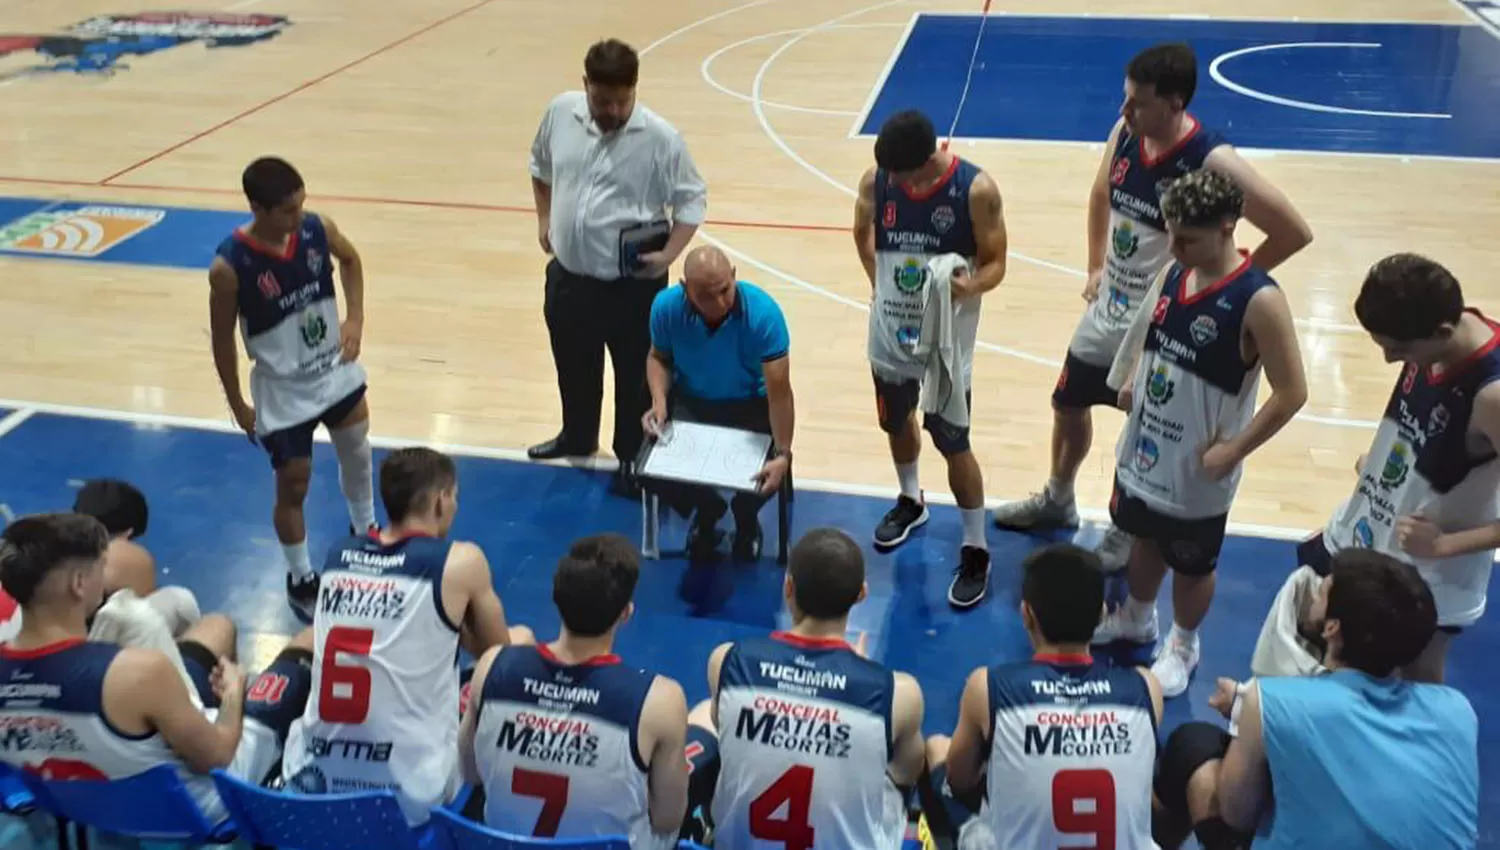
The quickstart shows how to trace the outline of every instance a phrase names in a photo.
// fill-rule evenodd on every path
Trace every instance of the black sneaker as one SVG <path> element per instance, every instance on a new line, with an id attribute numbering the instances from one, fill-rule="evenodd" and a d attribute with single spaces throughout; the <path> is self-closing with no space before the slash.
<path id="1" fill-rule="evenodd" d="M 753 563 L 759 560 L 762 551 L 763 533 L 757 518 L 747 518 L 736 521 L 736 529 L 733 537 L 732 548 L 733 556 L 736 561 L 742 563 Z"/>
<path id="2" fill-rule="evenodd" d="M 286 587 L 289 604 L 298 618 L 307 624 L 312 624 L 320 587 L 320 579 L 318 574 L 314 573 L 308 577 L 299 581 L 288 573 L 286 581 Z"/>
<path id="3" fill-rule="evenodd" d="M 890 551 L 905 542 L 913 531 L 927 522 L 929 518 L 928 509 L 924 502 L 918 502 L 902 494 L 893 508 L 884 515 L 875 532 L 874 545 L 877 551 Z"/>
<path id="4" fill-rule="evenodd" d="M 718 548 L 725 535 L 714 523 L 701 521 L 695 518 L 689 530 L 686 541 L 686 553 L 691 563 L 701 563 L 717 560 L 719 556 Z"/>
<path id="5" fill-rule="evenodd" d="M 948 595 L 949 603 L 956 608 L 965 609 L 978 604 L 986 595 L 990 571 L 990 557 L 986 549 L 964 545 L 961 549 L 960 564 L 956 570 Z"/>
<path id="6" fill-rule="evenodd" d="M 382 530 L 378 522 L 371 524 L 365 532 L 358 532 L 352 524 L 349 525 L 349 534 L 351 537 L 356 536 L 372 536 L 377 534 Z"/>

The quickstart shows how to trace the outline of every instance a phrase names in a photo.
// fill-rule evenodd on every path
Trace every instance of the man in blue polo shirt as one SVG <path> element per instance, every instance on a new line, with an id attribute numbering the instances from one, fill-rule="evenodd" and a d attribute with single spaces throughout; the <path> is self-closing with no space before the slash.
<path id="1" fill-rule="evenodd" d="M 774 455 L 757 474 L 758 492 L 739 492 L 728 502 L 713 488 L 666 482 L 651 485 L 666 504 L 681 515 L 694 517 L 687 545 L 690 558 L 703 561 L 714 556 L 723 537 L 717 523 L 731 508 L 736 523 L 732 549 L 737 560 L 753 561 L 759 558 L 762 536 L 757 514 L 768 498 L 779 489 L 789 467 L 794 421 L 794 405 L 789 373 L 789 330 L 779 305 L 761 288 L 737 279 L 735 268 L 719 249 L 702 245 L 686 256 L 682 285 L 665 289 L 654 298 L 650 319 L 651 347 L 646 373 L 653 405 L 643 418 L 645 432 L 657 437 L 670 419 L 711 424 L 771 434 Z"/>

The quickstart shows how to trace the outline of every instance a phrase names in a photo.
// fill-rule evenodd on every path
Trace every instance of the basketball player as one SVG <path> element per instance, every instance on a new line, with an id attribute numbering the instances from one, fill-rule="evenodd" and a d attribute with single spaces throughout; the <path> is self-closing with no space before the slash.
<path id="1" fill-rule="evenodd" d="M 929 762 L 935 785 L 946 779 L 943 814 L 928 812 L 929 824 L 945 813 L 959 828 L 958 848 L 1114 847 L 1123 850 L 1151 850 L 1151 782 L 1156 751 L 1156 727 L 1162 712 L 1161 688 L 1147 669 L 1118 667 L 1092 658 L 1088 647 L 1103 610 L 1105 579 L 1096 555 L 1071 544 L 1054 544 L 1031 553 L 1023 563 L 1021 618 L 1035 651 L 1031 660 L 978 668 L 967 680 L 953 737 L 936 736 L 928 743 Z"/>
<path id="2" fill-rule="evenodd" d="M 393 451 L 380 466 L 380 490 L 391 527 L 347 540 L 332 549 L 325 564 L 316 615 L 314 693 L 302 717 L 293 724 L 282 767 L 289 789 L 309 794 L 389 789 L 395 792 L 413 825 L 426 821 L 431 807 L 451 801 L 459 787 L 458 743 L 460 675 L 456 665 L 460 643 L 475 657 L 496 645 L 533 640 L 525 626 L 508 630 L 487 559 L 476 544 L 446 539 L 457 511 L 458 483 L 452 458 L 424 447 Z"/>
<path id="3" fill-rule="evenodd" d="M 1326 575 L 1330 555 L 1351 547 L 1370 548 L 1414 564 L 1433 591 L 1440 626 L 1431 643 L 1403 675 L 1424 681 L 1442 682 L 1448 648 L 1453 636 L 1477 621 L 1484 612 L 1495 553 L 1500 539 L 1500 325 L 1466 306 L 1460 284 L 1446 268 L 1425 257 L 1403 253 L 1384 258 L 1370 269 L 1355 303 L 1356 316 L 1389 361 L 1404 363 L 1368 453 L 1359 458 L 1359 479 L 1354 492 L 1335 513 L 1322 533 L 1298 549 L 1303 567 L 1287 581 L 1292 586 Z M 1256 653 L 1258 673 L 1283 674 L 1306 669 L 1317 662 L 1296 642 L 1296 614 L 1303 606 L 1283 606 L 1266 621 Z M 1279 638 L 1286 651 L 1285 664 L 1269 660 Z"/>
<path id="4" fill-rule="evenodd" d="M 1187 110 L 1197 87 L 1196 55 L 1186 44 L 1161 44 L 1137 54 L 1127 66 L 1121 115 L 1109 137 L 1088 202 L 1088 275 L 1082 297 L 1089 303 L 1074 333 L 1052 398 L 1054 413 L 1050 477 L 1042 491 L 1026 500 L 999 507 L 993 516 L 997 526 L 1016 530 L 1038 530 L 1078 525 L 1073 484 L 1094 438 L 1090 409 L 1095 405 L 1115 406 L 1118 394 L 1106 383 L 1110 365 L 1153 280 L 1170 262 L 1169 238 L 1160 207 L 1161 186 L 1180 175 L 1206 167 L 1230 176 L 1245 194 L 1244 215 L 1267 237 L 1250 255 L 1253 265 L 1264 271 L 1272 270 L 1312 241 L 1311 229 L 1283 194 L 1253 170 L 1216 131 L 1204 128 Z M 1108 571 L 1123 568 L 1129 551 L 1130 538 L 1112 526 L 1098 549 Z"/>
<path id="5" fill-rule="evenodd" d="M 904 796 L 923 770 L 924 744 L 920 733 L 925 703 L 916 679 L 867 659 L 845 641 L 850 609 L 867 596 L 861 548 L 846 534 L 832 527 L 811 530 L 793 546 L 783 592 L 793 624 L 789 631 L 718 646 L 710 656 L 708 672 L 714 726 L 719 730 L 719 774 L 712 804 L 715 850 L 735 850 L 781 845 L 790 850 L 830 847 L 893 850 L 901 846 L 907 821 Z"/>
<path id="6" fill-rule="evenodd" d="M 304 212 L 306 194 L 302 178 L 288 162 L 267 156 L 250 163 L 241 179 L 254 219 L 220 243 L 209 273 L 212 350 L 217 371 L 236 424 L 268 452 L 277 482 L 273 521 L 288 566 L 287 589 L 290 605 L 303 620 L 310 623 L 318 586 L 308 553 L 303 508 L 310 480 L 313 435 L 320 424 L 327 428 L 339 462 L 341 486 L 355 531 L 375 527 L 365 369 L 358 363 L 364 318 L 364 275 L 360 255 L 329 218 Z M 250 381 L 251 407 L 241 392 L 234 332 L 237 321 L 252 365 Z M 333 278 L 333 260 L 337 259 L 346 303 L 346 319 L 340 324 Z"/>
<path id="7" fill-rule="evenodd" d="M 1459 691 L 1442 685 L 1405 682 L 1399 674 L 1431 643 L 1439 619 L 1433 593 L 1415 568 L 1380 552 L 1349 548 L 1330 556 L 1330 578 L 1322 581 L 1318 630 L 1327 648 L 1327 674 L 1313 677 L 1283 676 L 1252 680 L 1214 701 L 1231 721 L 1229 734 L 1209 723 L 1183 723 L 1165 744 L 1155 787 L 1165 811 L 1190 821 L 1204 850 L 1238 850 L 1253 843 L 1254 850 L 1311 847 L 1379 847 L 1394 850 L 1458 850 L 1478 844 L 1480 783 L 1478 723 L 1474 708 Z M 1172 850 L 1181 842 L 1169 840 L 1162 845 Z"/>
<path id="8" fill-rule="evenodd" d="M 86 621 L 101 605 L 108 533 L 97 519 L 77 514 L 56 514 L 19 518 L 0 535 L 0 582 L 22 607 L 24 618 L 20 634 L 0 650 L 0 725 L 7 731 L 7 746 L 0 749 L 0 761 L 54 780 L 107 780 L 128 778 L 162 764 L 177 764 L 188 791 L 208 819 L 216 824 L 228 817 L 206 773 L 219 767 L 248 782 L 262 782 L 276 766 L 287 730 L 311 692 L 311 632 L 297 636 L 247 690 L 239 668 L 228 655 L 232 645 L 204 633 L 204 644 L 189 652 L 187 644 L 198 635 L 191 629 L 185 637 L 183 659 L 188 665 L 213 664 L 192 678 L 203 682 L 204 691 L 192 694 L 169 657 L 160 651 L 88 641 Z"/>
<path id="9" fill-rule="evenodd" d="M 972 364 L 982 296 L 999 285 L 1005 275 L 1007 242 L 1001 197 L 996 182 L 978 167 L 938 147 L 934 127 L 925 115 L 909 110 L 894 115 L 883 124 L 875 145 L 876 165 L 863 174 L 855 210 L 854 239 L 873 292 L 868 337 L 868 353 L 874 378 L 879 422 L 888 438 L 900 488 L 899 500 L 878 525 L 873 539 L 878 552 L 896 548 L 929 519 L 917 472 L 921 441 L 915 415 L 920 404 L 935 447 L 947 460 L 949 482 L 964 526 L 959 562 L 949 593 L 950 604 L 963 609 L 978 604 L 987 591 L 990 562 L 984 531 L 983 475 L 970 447 Z M 938 411 L 926 399 L 945 394 L 926 377 L 939 353 L 921 352 L 924 330 L 935 333 L 934 323 L 949 327 L 956 345 L 957 368 L 948 374 L 947 401 Z M 925 304 L 943 302 L 927 295 L 938 273 L 928 264 L 954 254 L 963 261 L 950 276 L 952 315 L 926 317 Z"/>
<path id="10" fill-rule="evenodd" d="M 1151 670 L 1168 698 L 1183 694 L 1199 659 L 1198 629 L 1214 596 L 1216 566 L 1230 507 L 1240 479 L 1243 461 L 1289 422 L 1307 399 L 1306 381 L 1290 309 L 1282 289 L 1235 244 L 1234 233 L 1244 205 L 1244 194 L 1228 175 L 1206 169 L 1187 174 L 1166 186 L 1160 203 L 1175 261 L 1161 274 L 1160 295 L 1151 311 L 1136 320 L 1148 326 L 1136 365 L 1121 400 L 1130 415 L 1117 443 L 1116 481 L 1109 512 L 1117 526 L 1134 537 L 1128 570 L 1129 597 L 1096 631 L 1096 644 L 1122 639 L 1153 643 L 1158 635 L 1155 601 L 1168 567 L 1173 570 L 1174 627 Z M 1257 411 L 1255 406 L 1262 366 L 1273 393 Z"/>
<path id="11" fill-rule="evenodd" d="M 153 556 L 137 540 L 146 533 L 149 520 L 149 508 L 144 494 L 132 484 L 118 479 L 92 479 L 85 482 L 76 495 L 72 511 L 95 517 L 104 524 L 111 537 L 105 568 L 106 595 L 122 588 L 128 588 L 141 598 L 149 597 L 156 589 L 156 567 Z"/>
<path id="12" fill-rule="evenodd" d="M 626 665 L 612 652 L 616 633 L 633 615 L 632 597 L 639 575 L 639 558 L 635 546 L 619 535 L 605 534 L 577 539 L 559 562 L 553 580 L 553 598 L 562 622 L 558 639 L 543 645 L 490 649 L 475 668 L 476 699 L 471 698 L 459 739 L 467 780 L 485 788 L 484 821 L 491 827 L 514 835 L 567 839 L 628 835 L 632 848 L 672 847 L 687 810 L 689 775 L 683 764 L 688 709 L 682 687 L 672 679 Z"/>

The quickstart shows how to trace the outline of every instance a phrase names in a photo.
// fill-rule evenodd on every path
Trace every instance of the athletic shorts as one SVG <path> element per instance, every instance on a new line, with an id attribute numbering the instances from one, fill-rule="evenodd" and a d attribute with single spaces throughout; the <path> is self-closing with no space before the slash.
<path id="1" fill-rule="evenodd" d="M 258 436 L 258 441 L 268 454 L 273 469 L 279 469 L 291 460 L 311 457 L 314 435 L 319 424 L 331 429 L 342 423 L 354 410 L 366 395 L 367 385 L 361 384 L 358 388 L 313 419 L 299 424 Z"/>
<path id="2" fill-rule="evenodd" d="M 920 381 L 915 379 L 896 382 L 887 381 L 872 373 L 875 386 L 879 424 L 883 431 L 888 434 L 900 433 L 911 415 L 919 406 L 922 386 Z M 923 419 L 923 428 L 931 434 L 934 446 L 945 457 L 964 453 L 970 450 L 970 428 L 966 426 L 957 426 L 934 414 L 927 413 Z M 965 403 L 972 415 L 972 393 L 965 391 Z"/>
<path id="3" fill-rule="evenodd" d="M 1129 494 L 1116 477 L 1110 505 L 1110 515 L 1115 526 L 1134 537 L 1155 542 L 1161 550 L 1166 564 L 1176 572 L 1189 576 L 1205 576 L 1214 572 L 1226 532 L 1227 514 L 1197 519 L 1186 519 L 1169 516 L 1153 509 L 1142 500 Z"/>
<path id="4" fill-rule="evenodd" d="M 711 804 L 720 768 L 718 741 L 713 731 L 691 724 L 687 728 L 685 755 L 690 776 L 687 811 L 678 839 L 707 846 L 712 840 Z"/>
<path id="5" fill-rule="evenodd" d="M 212 670 L 217 666 L 218 660 L 214 653 L 203 644 L 190 640 L 183 640 L 175 643 L 183 660 L 184 668 L 194 685 L 199 698 L 206 709 L 217 709 L 220 705 L 220 700 L 214 692 L 211 683 Z"/>
<path id="6" fill-rule="evenodd" d="M 974 828 L 984 826 L 976 817 L 980 812 L 986 797 L 985 780 L 982 776 L 980 786 L 964 794 L 956 794 L 948 784 L 946 763 L 931 771 L 922 781 L 928 784 L 924 787 L 919 783 L 918 794 L 928 828 L 938 835 L 946 835 L 961 848 L 986 843 L 972 841 Z M 965 833 L 971 833 L 971 840 L 965 841 Z"/>
<path id="7" fill-rule="evenodd" d="M 1100 366 L 1088 363 L 1078 358 L 1071 349 L 1066 354 L 1065 361 L 1052 395 L 1052 403 L 1055 408 L 1074 409 L 1085 409 L 1095 406 L 1118 407 L 1119 392 L 1108 387 L 1107 379 L 1111 365 Z"/>

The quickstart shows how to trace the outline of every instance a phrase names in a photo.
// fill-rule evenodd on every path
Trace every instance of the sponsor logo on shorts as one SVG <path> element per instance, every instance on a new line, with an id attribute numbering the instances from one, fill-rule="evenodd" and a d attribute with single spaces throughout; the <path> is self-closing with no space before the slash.
<path id="1" fill-rule="evenodd" d="M 36 211 L 0 227 L 0 250 L 31 254 L 84 258 L 96 257 L 153 227 L 164 219 L 166 212 L 160 209 L 123 206 L 89 205 L 69 209 Z"/>

